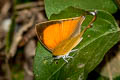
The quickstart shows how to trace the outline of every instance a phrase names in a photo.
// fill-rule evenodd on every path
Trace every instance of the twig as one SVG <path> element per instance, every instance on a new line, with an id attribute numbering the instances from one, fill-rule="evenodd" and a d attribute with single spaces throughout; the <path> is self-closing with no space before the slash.
<path id="1" fill-rule="evenodd" d="M 9 1 L 5 3 L 1 10 L 0 19 L 0 23 L 4 17 L 8 14 L 8 10 L 9 10 L 11 5 Z"/>
<path id="2" fill-rule="evenodd" d="M 34 27 L 28 31 L 23 37 L 19 44 L 19 46 L 23 46 L 32 38 L 36 35 L 35 32 Z"/>
<path id="3" fill-rule="evenodd" d="M 38 11 L 42 11 L 46 8 L 42 7 L 35 7 L 35 9 L 37 9 Z M 31 7 L 31 9 L 32 9 L 32 8 Z"/>
<path id="4" fill-rule="evenodd" d="M 24 69 L 27 74 L 31 76 L 33 76 L 33 72 L 30 70 L 29 69 L 26 61 L 24 64 Z"/>
<path id="5" fill-rule="evenodd" d="M 39 12 L 44 10 L 44 7 L 35 7 L 35 9 L 37 9 Z M 22 11 L 23 13 L 23 11 L 22 9 L 21 11 L 17 11 L 17 14 L 20 15 Z M 31 8 L 31 10 L 34 9 L 34 8 Z M 29 11 L 30 11 L 30 10 L 29 9 Z"/>
<path id="6" fill-rule="evenodd" d="M 28 8 L 40 6 L 43 6 L 44 4 L 44 2 L 42 1 L 38 1 L 40 2 L 34 2 L 23 4 L 18 5 L 16 6 L 16 10 L 18 10 Z"/>
<path id="7" fill-rule="evenodd" d="M 1 10 L 1 14 L 4 15 L 6 15 L 11 5 L 10 2 L 6 2 L 6 3 Z"/>
<path id="8" fill-rule="evenodd" d="M 7 53 L 6 55 L 5 62 L 6 72 L 6 76 L 7 80 L 12 80 L 10 67 L 9 66 L 9 62 L 8 64 L 9 59 L 7 57 Z"/>
<path id="9" fill-rule="evenodd" d="M 18 31 L 19 32 L 15 34 L 11 47 L 10 51 L 9 52 L 9 56 L 7 57 L 13 57 L 14 56 L 17 49 L 17 47 L 19 43 L 22 39 L 22 34 L 26 31 L 31 27 L 32 27 L 32 26 L 34 22 L 34 17 L 31 17 L 33 18 L 29 21 L 30 22 L 26 24 Z"/>

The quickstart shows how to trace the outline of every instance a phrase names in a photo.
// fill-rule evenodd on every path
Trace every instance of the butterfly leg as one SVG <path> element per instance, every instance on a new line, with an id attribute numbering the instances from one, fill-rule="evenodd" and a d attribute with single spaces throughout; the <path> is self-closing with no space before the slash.
<path id="1" fill-rule="evenodd" d="M 65 58 L 74 58 L 72 56 L 68 56 Z"/>
<path id="2" fill-rule="evenodd" d="M 65 62 L 68 63 L 68 62 L 65 57 L 62 57 Z"/>
<path id="3" fill-rule="evenodd" d="M 75 50 L 71 50 L 70 53 L 73 52 L 77 51 L 79 49 L 73 49 Z"/>
<path id="4" fill-rule="evenodd" d="M 54 59 L 59 59 L 63 56 L 55 56 Z"/>
<path id="5" fill-rule="evenodd" d="M 54 57 L 54 59 L 58 59 L 63 58 L 63 60 L 67 63 L 68 63 L 67 59 L 66 61 L 67 55 L 63 55 L 65 56 L 58 56 Z"/>
<path id="6" fill-rule="evenodd" d="M 65 55 L 58 56 L 54 57 L 54 59 L 58 59 L 63 58 L 63 59 L 67 64 L 68 62 L 67 58 L 72 58 L 74 57 L 70 56 L 69 55 L 70 52 Z"/>
<path id="7" fill-rule="evenodd" d="M 69 62 L 65 59 L 70 58 L 74 58 L 71 56 L 69 56 L 69 53 L 63 56 L 62 57 L 64 61 L 68 63 Z"/>

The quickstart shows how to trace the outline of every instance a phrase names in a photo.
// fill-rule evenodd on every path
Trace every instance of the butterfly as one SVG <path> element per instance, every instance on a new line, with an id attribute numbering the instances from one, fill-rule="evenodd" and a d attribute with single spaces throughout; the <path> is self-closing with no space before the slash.
<path id="1" fill-rule="evenodd" d="M 84 15 L 77 17 L 65 19 L 53 20 L 40 23 L 35 26 L 36 33 L 38 38 L 43 46 L 50 51 L 53 55 L 54 57 L 55 55 L 55 59 L 59 59 L 62 58 L 67 62 L 69 62 L 65 59 L 68 58 L 72 58 L 72 56 L 69 56 L 70 53 L 74 51 L 76 51 L 76 49 L 72 50 L 74 48 L 82 41 L 83 37 L 82 37 L 84 33 L 88 28 L 92 27 L 92 23 L 96 20 L 96 11 L 94 12 L 89 12 L 89 14 L 94 16 L 93 18 L 86 28 L 81 31 L 81 26 L 84 20 L 85 20 L 85 16 Z"/>

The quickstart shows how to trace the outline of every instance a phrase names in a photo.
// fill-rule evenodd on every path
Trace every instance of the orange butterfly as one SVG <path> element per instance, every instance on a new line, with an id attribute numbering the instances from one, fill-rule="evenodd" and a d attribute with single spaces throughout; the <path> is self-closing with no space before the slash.
<path id="1" fill-rule="evenodd" d="M 74 51 L 76 50 L 71 50 L 78 45 L 83 38 L 82 37 L 83 33 L 89 28 L 90 28 L 92 23 L 95 21 L 96 17 L 96 12 L 90 12 L 90 14 L 92 14 L 94 16 L 92 20 L 85 29 L 81 31 L 81 25 L 85 19 L 85 16 L 82 16 L 73 18 L 65 19 L 55 20 L 44 22 L 41 23 L 36 25 L 35 29 L 36 29 L 37 36 L 41 43 L 50 51 L 51 51 L 54 56 L 56 56 L 56 59 L 58 59 L 62 57 L 66 62 L 69 62 L 65 59 L 67 58 L 71 58 L 73 57 L 69 56 L 69 53 Z"/>

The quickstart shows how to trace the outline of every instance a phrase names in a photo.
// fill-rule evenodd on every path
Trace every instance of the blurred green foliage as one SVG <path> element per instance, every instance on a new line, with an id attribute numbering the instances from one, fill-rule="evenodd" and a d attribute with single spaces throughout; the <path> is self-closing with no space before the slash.
<path id="1" fill-rule="evenodd" d="M 28 3 L 29 2 L 34 1 L 32 0 L 16 0 L 16 4 Z"/>

